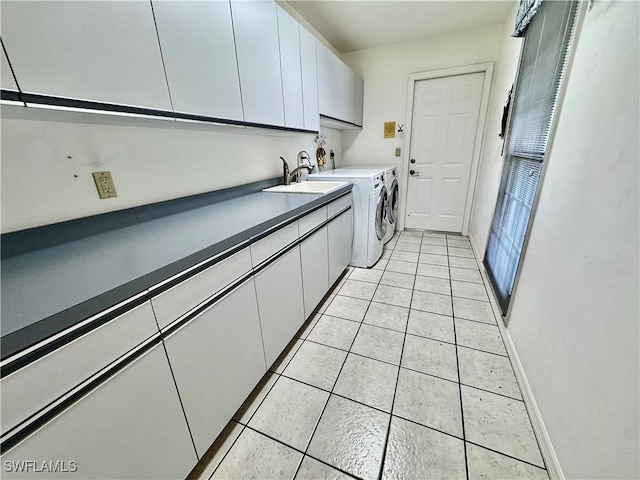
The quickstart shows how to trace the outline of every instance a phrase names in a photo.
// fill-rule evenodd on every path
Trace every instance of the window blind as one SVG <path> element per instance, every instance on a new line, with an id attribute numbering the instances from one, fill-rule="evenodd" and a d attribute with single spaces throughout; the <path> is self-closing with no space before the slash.
<path id="1" fill-rule="evenodd" d="M 558 96 L 564 73 L 576 15 L 578 1 L 552 1 L 546 0 L 532 19 L 525 33 L 516 83 L 509 131 L 507 135 L 506 154 L 498 197 L 484 261 L 503 313 L 507 311 L 528 227 L 543 162 L 545 158 L 549 136 L 557 105 Z"/>

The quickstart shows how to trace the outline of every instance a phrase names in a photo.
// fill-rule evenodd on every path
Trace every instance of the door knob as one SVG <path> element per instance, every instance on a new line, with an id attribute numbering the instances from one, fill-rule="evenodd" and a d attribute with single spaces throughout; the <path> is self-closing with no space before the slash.
<path id="1" fill-rule="evenodd" d="M 411 158 L 410 161 L 410 163 L 414 164 L 416 161 L 416 159 L 415 158 Z"/>
<path id="2" fill-rule="evenodd" d="M 415 176 L 420 176 L 419 172 L 417 172 L 413 169 L 409 171 L 410 175 Z"/>

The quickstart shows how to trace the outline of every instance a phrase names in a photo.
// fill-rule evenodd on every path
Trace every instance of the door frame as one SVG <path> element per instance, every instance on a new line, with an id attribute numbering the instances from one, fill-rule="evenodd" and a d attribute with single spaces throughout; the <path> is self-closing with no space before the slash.
<path id="1" fill-rule="evenodd" d="M 402 170 L 399 176 L 404 187 L 401 191 L 399 208 L 398 229 L 404 231 L 406 218 L 407 200 L 408 171 L 410 156 L 414 95 L 415 83 L 419 81 L 475 73 L 484 73 L 479 114 L 472 158 L 471 168 L 463 218 L 461 235 L 467 235 L 473 206 L 478 177 L 479 163 L 484 146 L 484 139 L 487 121 L 488 108 L 493 77 L 494 62 L 482 63 L 409 74 L 408 81 L 406 119 L 406 132 L 403 149 L 404 153 L 402 160 Z"/>

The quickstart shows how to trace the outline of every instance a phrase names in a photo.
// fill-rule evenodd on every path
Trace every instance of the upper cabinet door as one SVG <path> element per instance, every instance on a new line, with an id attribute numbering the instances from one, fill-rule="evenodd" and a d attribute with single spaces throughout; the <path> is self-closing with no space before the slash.
<path id="1" fill-rule="evenodd" d="M 324 45 L 318 44 L 318 72 L 319 110 L 321 114 L 345 121 L 353 123 L 354 115 L 355 80 L 355 73 L 327 48 Z"/>
<path id="2" fill-rule="evenodd" d="M 81 2 L 15 1 L 2 1 L 2 38 L 21 86 L 24 92 L 119 104 L 132 105 L 167 110 L 171 107 L 151 5 L 149 2 L 137 1 L 124 2 L 102 1 Z"/>
<path id="3" fill-rule="evenodd" d="M 363 102 L 364 84 L 364 80 L 360 76 L 356 74 L 355 77 L 354 109 L 354 117 L 352 121 L 354 124 L 361 126 L 363 125 Z"/>
<path id="4" fill-rule="evenodd" d="M 231 4 L 242 95 L 245 117 L 244 121 L 277 126 L 284 126 L 283 91 L 281 74 L 276 4 L 270 0 L 258 1 L 248 1 L 234 0 Z"/>
<path id="5" fill-rule="evenodd" d="M 0 71 L 0 88 L 8 90 L 19 91 L 13 76 L 7 59 L 3 49 L 2 48 Z"/>
<path id="6" fill-rule="evenodd" d="M 214 1 L 154 0 L 153 5 L 173 107 L 176 112 L 189 113 L 233 120 L 243 120 L 242 104 L 231 17 L 230 5 L 228 1 Z"/>
<path id="7" fill-rule="evenodd" d="M 304 129 L 318 131 L 319 127 L 318 92 L 317 62 L 316 41 L 315 37 L 308 32 L 304 27 L 299 26 L 301 56 L 302 78 L 304 118 Z"/>
<path id="8" fill-rule="evenodd" d="M 298 23 L 287 13 L 282 8 L 277 7 L 278 26 L 280 53 L 284 107 L 285 127 L 304 129 L 303 96 L 300 43 Z"/>

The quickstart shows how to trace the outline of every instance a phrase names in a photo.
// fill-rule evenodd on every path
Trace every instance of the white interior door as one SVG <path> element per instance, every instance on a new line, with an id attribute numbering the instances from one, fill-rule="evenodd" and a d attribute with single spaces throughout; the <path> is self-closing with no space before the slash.
<path id="1" fill-rule="evenodd" d="M 481 101 L 484 73 L 475 73 L 415 81 L 410 146 L 410 156 L 405 227 L 430 230 L 461 232 L 470 178 Z"/>

